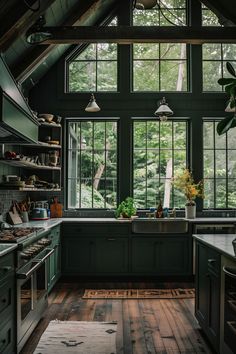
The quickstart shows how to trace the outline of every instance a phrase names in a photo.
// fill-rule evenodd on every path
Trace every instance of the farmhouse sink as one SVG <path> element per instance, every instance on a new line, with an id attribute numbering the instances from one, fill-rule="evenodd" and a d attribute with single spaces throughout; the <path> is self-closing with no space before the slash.
<path id="1" fill-rule="evenodd" d="M 136 219 L 132 221 L 132 232 L 135 233 L 159 233 L 163 234 L 167 233 L 170 234 L 187 233 L 188 231 L 188 221 L 184 219 L 180 218 L 168 219 L 157 219 L 143 218 L 139 218 L 141 219 Z"/>

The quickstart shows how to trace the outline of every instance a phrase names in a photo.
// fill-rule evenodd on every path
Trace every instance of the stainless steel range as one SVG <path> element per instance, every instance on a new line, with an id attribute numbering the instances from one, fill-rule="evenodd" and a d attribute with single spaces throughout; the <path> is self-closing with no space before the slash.
<path id="1" fill-rule="evenodd" d="M 19 353 L 33 331 L 42 316 L 42 314 L 48 304 L 47 297 L 48 293 L 47 284 L 47 269 L 50 255 L 54 252 L 54 249 L 49 247 L 52 241 L 48 238 L 50 231 L 42 228 L 24 228 L 18 227 L 16 228 L 0 230 L 0 242 L 13 242 L 18 244 L 16 260 L 17 296 L 17 352 Z"/>

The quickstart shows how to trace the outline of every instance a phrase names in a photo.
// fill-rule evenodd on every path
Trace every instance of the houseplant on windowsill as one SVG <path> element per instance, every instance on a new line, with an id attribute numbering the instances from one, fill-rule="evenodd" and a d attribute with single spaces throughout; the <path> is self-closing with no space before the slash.
<path id="1" fill-rule="evenodd" d="M 197 183 L 194 182 L 194 177 L 193 179 L 192 173 L 189 169 L 185 169 L 184 171 L 178 174 L 173 178 L 172 182 L 176 189 L 178 189 L 183 192 L 186 197 L 187 200 L 185 206 L 185 217 L 188 219 L 192 219 L 196 217 L 196 207 L 195 198 L 198 197 L 204 197 L 203 183 L 204 182 L 200 181 Z"/>
<path id="2" fill-rule="evenodd" d="M 119 217 L 126 218 L 130 218 L 135 215 L 137 210 L 134 204 L 134 202 L 133 198 L 129 197 L 128 196 L 125 200 L 120 203 L 115 212 L 115 216 L 118 218 Z"/>

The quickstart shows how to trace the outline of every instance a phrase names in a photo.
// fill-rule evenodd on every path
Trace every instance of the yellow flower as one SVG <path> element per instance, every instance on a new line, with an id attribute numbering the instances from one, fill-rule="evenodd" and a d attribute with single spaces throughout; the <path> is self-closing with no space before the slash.
<path id="1" fill-rule="evenodd" d="M 177 175 L 172 180 L 173 185 L 178 189 L 184 192 L 185 195 L 188 200 L 192 200 L 196 198 L 196 197 L 200 197 L 204 198 L 203 187 L 203 183 L 204 182 L 200 181 L 197 183 L 195 183 L 193 178 L 192 173 L 189 169 L 185 169 L 184 171 Z"/>

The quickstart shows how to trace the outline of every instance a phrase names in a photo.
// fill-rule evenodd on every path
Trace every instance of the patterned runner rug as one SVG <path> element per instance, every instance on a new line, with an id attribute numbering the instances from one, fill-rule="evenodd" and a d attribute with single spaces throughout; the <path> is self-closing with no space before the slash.
<path id="1" fill-rule="evenodd" d="M 155 299 L 173 299 L 190 298 L 194 298 L 195 294 L 195 289 L 191 288 L 192 289 L 182 289 L 177 289 L 106 289 L 108 290 L 100 289 L 86 289 L 83 296 L 84 299 L 88 299 L 92 298 L 97 299 Z"/>
<path id="2" fill-rule="evenodd" d="M 116 340 L 117 322 L 110 322 L 66 321 L 62 321 L 54 320 L 56 321 L 51 321 L 43 334 L 34 353 L 35 354 L 102 354 L 116 354 Z"/>

